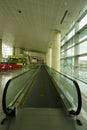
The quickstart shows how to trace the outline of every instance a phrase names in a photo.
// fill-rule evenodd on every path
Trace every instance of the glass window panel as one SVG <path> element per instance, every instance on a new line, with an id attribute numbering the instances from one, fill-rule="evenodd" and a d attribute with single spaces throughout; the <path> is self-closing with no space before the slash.
<path id="1" fill-rule="evenodd" d="M 68 50 L 67 51 L 67 56 L 71 56 L 74 55 L 74 47 Z"/>
<path id="2" fill-rule="evenodd" d="M 81 41 L 87 38 L 87 28 L 79 34 L 79 41 Z"/>
<path id="3" fill-rule="evenodd" d="M 66 73 L 70 75 L 72 75 L 73 71 L 74 59 L 75 58 L 70 58 L 66 59 Z"/>
<path id="4" fill-rule="evenodd" d="M 61 54 L 61 58 L 63 58 L 65 53 L 63 51 Z"/>
<path id="5" fill-rule="evenodd" d="M 87 13 L 81 20 L 79 23 L 79 29 L 80 29 L 87 24 Z"/>
<path id="6" fill-rule="evenodd" d="M 71 75 L 73 75 L 74 71 L 74 66 L 73 68 L 74 64 L 74 58 L 68 58 L 64 60 L 61 60 L 61 71 L 64 73 Z"/>
<path id="7" fill-rule="evenodd" d="M 87 67 L 78 67 L 78 78 L 82 80 L 87 81 L 87 73 L 86 70 L 87 72 Z"/>
<path id="8" fill-rule="evenodd" d="M 74 28 L 68 33 L 67 38 L 68 41 L 73 35 L 74 37 L 75 32 L 75 28 Z"/>
<path id="9" fill-rule="evenodd" d="M 65 42 L 65 40 L 62 40 L 61 43 L 62 46 Z"/>
<path id="10" fill-rule="evenodd" d="M 84 42 L 78 45 L 78 54 L 82 54 L 87 53 L 87 41 Z"/>
<path id="11" fill-rule="evenodd" d="M 61 52 L 65 51 L 64 50 L 64 48 L 61 48 Z"/>
<path id="12" fill-rule="evenodd" d="M 64 60 L 62 58 L 60 68 L 61 68 L 61 72 L 63 72 L 64 64 Z"/>
<path id="13" fill-rule="evenodd" d="M 87 67 L 87 56 L 83 56 L 78 58 L 78 62 L 79 66 L 83 66 Z"/>
<path id="14" fill-rule="evenodd" d="M 78 67 L 79 65 L 78 70 L 78 77 L 83 80 L 87 81 L 87 77 L 86 79 L 87 75 L 87 56 L 82 56 L 84 57 L 79 57 L 78 60 Z"/>
<path id="15" fill-rule="evenodd" d="M 67 61 L 67 65 L 72 66 L 70 65 L 74 65 L 74 58 L 69 58 L 65 61 Z"/>
<path id="16" fill-rule="evenodd" d="M 61 47 L 61 51 L 64 51 L 66 48 L 66 44 Z"/>
<path id="17" fill-rule="evenodd" d="M 68 48 L 69 48 L 73 46 L 74 45 L 75 45 L 74 39 L 72 39 L 68 42 L 67 47 Z"/>

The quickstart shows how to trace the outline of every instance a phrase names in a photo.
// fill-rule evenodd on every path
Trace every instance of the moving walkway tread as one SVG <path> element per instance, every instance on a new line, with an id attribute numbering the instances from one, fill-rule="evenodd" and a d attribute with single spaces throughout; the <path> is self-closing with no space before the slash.
<path id="1" fill-rule="evenodd" d="M 23 105 L 25 107 L 41 108 L 55 108 L 62 107 L 62 100 L 61 100 L 59 95 L 58 92 L 57 92 L 55 87 L 47 72 L 43 66 L 42 66 L 38 75 L 31 88 L 27 94 L 25 98 L 25 102 L 24 100 Z"/>

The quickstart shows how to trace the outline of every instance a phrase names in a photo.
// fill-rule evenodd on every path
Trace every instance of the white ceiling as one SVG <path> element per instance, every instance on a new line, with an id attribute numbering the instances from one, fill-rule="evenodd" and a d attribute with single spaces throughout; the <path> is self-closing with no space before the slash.
<path id="1" fill-rule="evenodd" d="M 0 0 L 0 39 L 2 39 L 3 43 L 13 46 L 18 47 L 29 50 L 40 52 L 46 52 L 47 49 L 50 44 L 54 30 L 60 30 L 62 34 L 63 33 L 64 33 L 66 29 L 72 22 L 72 20 L 76 18 L 79 12 L 84 5 L 87 0 Z M 65 18 L 62 24 L 60 24 L 66 10 L 68 10 L 67 16 Z M 21 11 L 21 13 L 18 12 Z"/>

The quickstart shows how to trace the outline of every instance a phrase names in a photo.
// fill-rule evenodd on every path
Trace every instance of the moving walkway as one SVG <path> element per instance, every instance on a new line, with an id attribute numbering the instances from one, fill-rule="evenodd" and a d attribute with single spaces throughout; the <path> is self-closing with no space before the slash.
<path id="1" fill-rule="evenodd" d="M 77 117 L 81 110 L 82 102 L 81 97 L 81 93 L 78 85 L 77 82 L 68 77 L 49 68 L 45 66 L 41 66 L 34 68 L 9 80 L 6 85 L 3 94 L 2 102 L 3 110 L 7 117 L 3 119 L 1 123 L 2 124 L 0 127 L 4 130 L 54 130 L 80 130 L 84 130 L 84 129 L 81 122 Z"/>

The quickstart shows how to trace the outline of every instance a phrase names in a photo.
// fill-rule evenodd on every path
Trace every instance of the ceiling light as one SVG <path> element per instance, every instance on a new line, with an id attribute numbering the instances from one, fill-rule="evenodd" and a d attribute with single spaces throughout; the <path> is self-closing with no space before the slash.
<path id="1" fill-rule="evenodd" d="M 18 13 L 22 13 L 21 9 L 20 11 L 19 9 Z"/>
<path id="2" fill-rule="evenodd" d="M 62 24 L 68 12 L 68 10 L 66 10 L 61 20 L 60 24 Z"/>

